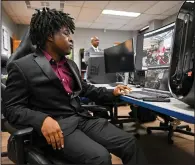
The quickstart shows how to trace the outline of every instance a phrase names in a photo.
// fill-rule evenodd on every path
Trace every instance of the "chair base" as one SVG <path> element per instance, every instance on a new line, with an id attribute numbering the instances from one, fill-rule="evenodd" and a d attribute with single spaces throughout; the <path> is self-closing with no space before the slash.
<path id="1" fill-rule="evenodd" d="M 185 125 L 177 126 L 174 130 L 173 126 L 170 125 L 166 123 L 160 123 L 160 126 L 158 127 L 147 127 L 147 133 L 150 134 L 152 133 L 152 130 L 155 130 L 168 131 L 168 144 L 172 144 L 175 142 L 172 139 L 172 137 L 175 131 L 176 132 L 181 133 L 187 135 L 195 136 L 195 133 L 191 132 L 191 127 L 190 129 L 189 125 Z M 187 130 L 182 130 L 185 129 Z"/>

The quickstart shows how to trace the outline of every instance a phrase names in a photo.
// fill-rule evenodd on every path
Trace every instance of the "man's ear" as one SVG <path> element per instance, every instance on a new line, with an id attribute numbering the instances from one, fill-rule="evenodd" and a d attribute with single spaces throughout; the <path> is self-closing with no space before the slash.
<path id="1" fill-rule="evenodd" d="M 54 40 L 52 35 L 50 34 L 47 39 L 49 42 L 53 42 Z"/>

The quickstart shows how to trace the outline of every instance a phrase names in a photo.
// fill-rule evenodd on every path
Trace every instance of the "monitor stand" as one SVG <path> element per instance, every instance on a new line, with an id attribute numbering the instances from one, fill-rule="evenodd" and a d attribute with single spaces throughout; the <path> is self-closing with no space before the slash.
<path id="1" fill-rule="evenodd" d="M 129 73 L 130 72 L 125 72 L 124 75 L 124 85 L 128 85 Z"/>

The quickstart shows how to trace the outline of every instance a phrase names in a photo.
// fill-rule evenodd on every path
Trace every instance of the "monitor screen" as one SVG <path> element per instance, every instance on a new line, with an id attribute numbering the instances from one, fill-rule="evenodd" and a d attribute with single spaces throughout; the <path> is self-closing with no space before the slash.
<path id="1" fill-rule="evenodd" d="M 157 89 L 160 90 L 169 91 L 168 84 L 169 69 L 151 69 L 153 70 L 148 70 L 145 78 L 145 88 Z"/>
<path id="2" fill-rule="evenodd" d="M 133 72 L 134 70 L 134 54 L 133 43 L 133 39 L 130 39 L 116 46 L 114 46 L 110 48 L 105 49 L 104 51 L 105 69 L 106 73 L 126 72 Z"/>
<path id="3" fill-rule="evenodd" d="M 143 45 L 143 50 L 142 67 L 146 67 L 165 66 L 169 66 L 171 57 L 172 45 L 175 24 L 174 23 L 164 27 L 148 33 L 144 34 Z"/>

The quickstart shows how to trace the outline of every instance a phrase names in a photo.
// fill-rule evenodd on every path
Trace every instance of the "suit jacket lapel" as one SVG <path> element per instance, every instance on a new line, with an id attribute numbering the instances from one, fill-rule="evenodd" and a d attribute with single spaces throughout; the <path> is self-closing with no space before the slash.
<path id="1" fill-rule="evenodd" d="M 35 54 L 36 58 L 34 59 L 44 73 L 53 83 L 59 87 L 59 85 L 62 89 L 63 87 L 59 79 L 55 73 L 52 69 L 51 65 L 50 64 L 45 57 L 41 51 L 37 51 Z"/>
<path id="2" fill-rule="evenodd" d="M 79 87 L 79 91 L 78 91 L 79 93 L 82 89 L 81 81 L 79 75 L 79 73 L 76 73 L 75 67 L 74 69 L 72 62 L 70 61 L 72 60 L 67 59 L 67 62 L 71 71 L 73 74 Z"/>

